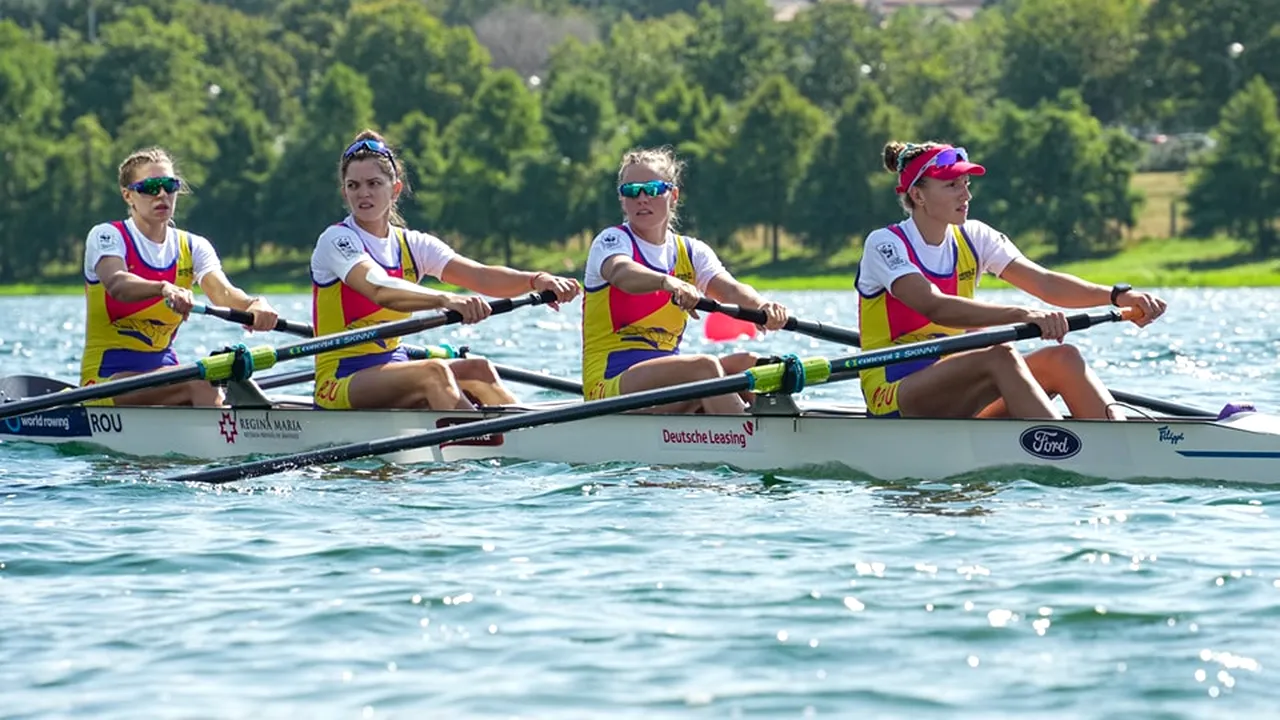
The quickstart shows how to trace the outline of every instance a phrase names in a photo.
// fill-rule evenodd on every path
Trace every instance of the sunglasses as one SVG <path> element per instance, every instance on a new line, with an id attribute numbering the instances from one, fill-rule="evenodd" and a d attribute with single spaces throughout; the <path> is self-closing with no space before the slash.
<path id="1" fill-rule="evenodd" d="M 677 187 L 675 184 L 660 180 L 655 181 L 626 183 L 619 186 L 618 189 L 619 194 L 627 198 L 634 198 L 639 197 L 642 192 L 651 197 L 657 197 L 665 194 L 671 190 Z"/>
<path id="2" fill-rule="evenodd" d="M 349 146 L 343 153 L 343 159 L 349 158 L 358 152 L 363 151 L 368 151 L 387 158 L 391 163 L 394 168 L 398 170 L 394 156 L 390 148 L 382 142 L 371 139 L 363 139 L 357 141 Z"/>
<path id="3" fill-rule="evenodd" d="M 914 186 L 927 170 L 933 167 L 945 167 L 950 166 L 962 161 L 967 162 L 968 158 L 966 149 L 962 147 L 950 147 L 941 151 L 932 157 L 917 173 L 915 177 L 907 187 L 908 189 Z"/>
<path id="4" fill-rule="evenodd" d="M 182 181 L 178 178 L 163 176 L 158 177 L 151 177 L 129 184 L 128 189 L 148 195 L 157 196 L 162 192 L 169 194 L 176 194 L 182 186 Z"/>

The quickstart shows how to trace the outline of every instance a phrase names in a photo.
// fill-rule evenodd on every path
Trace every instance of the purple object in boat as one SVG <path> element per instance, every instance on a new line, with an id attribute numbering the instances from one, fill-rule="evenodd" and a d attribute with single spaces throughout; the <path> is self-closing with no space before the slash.
<path id="1" fill-rule="evenodd" d="M 1246 402 L 1236 403 L 1232 402 L 1226 404 L 1219 413 L 1217 419 L 1221 421 L 1233 415 L 1243 412 L 1257 412 L 1256 407 L 1251 403 Z"/>

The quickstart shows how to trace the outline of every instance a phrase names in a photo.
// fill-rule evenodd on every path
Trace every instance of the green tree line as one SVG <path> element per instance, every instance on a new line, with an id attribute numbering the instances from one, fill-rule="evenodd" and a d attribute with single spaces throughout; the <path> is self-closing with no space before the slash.
<path id="1" fill-rule="evenodd" d="M 78 264 L 89 227 L 123 214 L 114 168 L 128 151 L 158 143 L 172 151 L 195 192 L 181 202 L 179 223 L 211 238 L 224 256 L 259 257 L 264 247 L 307 250 L 325 225 L 342 215 L 336 159 L 351 137 L 364 126 L 382 130 L 403 156 L 412 190 L 401 206 L 409 222 L 478 254 L 509 257 L 513 243 L 552 244 L 586 236 L 619 219 L 614 191 L 616 162 L 628 146 L 671 144 L 689 164 L 683 192 L 685 229 L 714 243 L 729 243 L 743 229 L 767 228 L 776 260 L 779 234 L 789 234 L 817 253 L 834 251 L 899 217 L 891 176 L 880 167 L 881 146 L 889 139 L 941 139 L 965 145 L 990 172 L 975 185 L 977 215 L 1016 237 L 1034 237 L 1065 259 L 1113 249 L 1141 206 L 1129 182 L 1153 151 L 1145 136 L 1209 132 L 1208 149 L 1181 159 L 1193 171 L 1187 204 L 1194 234 L 1225 232 L 1251 240 L 1259 254 L 1275 254 L 1280 198 L 1280 0 L 994 0 L 969 20 L 955 21 L 941 11 L 906 7 L 885 15 L 850 2 L 816 2 L 784 21 L 764 0 L 41 0 L 6 0 L 0 7 L 0 158 L 0 282 L 36 277 L 50 267 Z"/>

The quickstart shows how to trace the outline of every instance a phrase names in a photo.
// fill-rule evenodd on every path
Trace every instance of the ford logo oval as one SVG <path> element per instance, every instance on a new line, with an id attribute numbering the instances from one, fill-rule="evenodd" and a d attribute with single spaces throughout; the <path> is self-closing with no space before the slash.
<path id="1" fill-rule="evenodd" d="M 1030 427 L 1022 432 L 1020 438 L 1020 445 L 1028 453 L 1036 457 L 1049 460 L 1060 460 L 1072 457 L 1079 453 L 1082 448 L 1082 442 L 1076 434 L 1064 428 L 1045 425 Z"/>

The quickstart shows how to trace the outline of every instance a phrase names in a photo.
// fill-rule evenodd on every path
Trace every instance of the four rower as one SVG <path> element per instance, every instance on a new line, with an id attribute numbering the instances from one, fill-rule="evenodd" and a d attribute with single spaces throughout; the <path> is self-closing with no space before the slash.
<path id="1" fill-rule="evenodd" d="M 1031 322 L 1055 345 L 1023 355 L 1008 344 L 866 371 L 861 383 L 869 414 L 878 417 L 980 417 L 1061 418 L 1051 399 L 1060 395 L 1075 417 L 1122 419 L 1109 392 L 1072 345 L 1061 344 L 1068 327 L 1064 312 L 986 303 L 973 299 L 981 273 L 991 273 L 1051 305 L 1073 308 L 1112 304 L 1141 311 L 1134 323 L 1145 326 L 1165 312 L 1165 301 L 1122 284 L 1107 288 L 1029 261 L 1002 233 L 969 216 L 969 177 L 986 173 L 958 146 L 893 143 L 885 146 L 884 166 L 898 176 L 897 192 L 909 219 L 869 234 L 856 279 L 863 349 L 870 350 L 942 337 L 994 325 Z M 707 244 L 675 232 L 681 165 L 669 148 L 631 150 L 621 160 L 617 191 L 625 222 L 599 232 L 589 251 L 584 280 L 581 372 L 587 401 L 739 373 L 757 364 L 755 353 L 681 355 L 680 346 L 689 317 L 702 296 L 764 312 L 766 330 L 780 330 L 788 319 L 787 309 L 734 278 Z M 172 226 L 177 196 L 184 188 L 168 153 L 156 147 L 131 154 L 120 166 L 120 191 L 130 210 L 127 220 L 97 225 L 88 236 L 85 253 L 87 320 L 82 385 L 177 365 L 172 340 L 193 306 L 192 285 L 198 283 L 213 303 L 251 312 L 255 331 L 272 329 L 278 315 L 264 299 L 250 297 L 229 282 L 209 241 Z M 406 185 L 403 162 L 377 133 L 365 130 L 344 150 L 338 165 L 342 194 L 350 214 L 321 233 L 312 256 L 313 320 L 317 334 L 326 335 L 400 319 L 417 310 L 449 309 L 475 324 L 491 313 L 483 297 L 430 290 L 417 284 L 425 275 L 492 297 L 513 297 L 531 290 L 553 292 L 560 303 L 577 297 L 581 286 L 571 278 L 483 264 L 460 255 L 437 237 L 406 228 L 395 207 Z M 316 360 L 315 402 L 321 408 L 390 408 L 469 409 L 517 402 L 487 359 L 412 360 L 394 338 L 322 354 Z M 118 395 L 115 404 L 218 405 L 219 393 L 209 382 L 197 381 Z M 733 394 L 654 407 L 653 412 L 742 414 L 748 396 Z"/>
<path id="2" fill-rule="evenodd" d="M 205 238 L 177 228 L 173 223 L 178 196 L 186 190 L 169 153 L 155 147 L 131 153 L 119 166 L 119 187 L 129 211 L 127 219 L 95 225 L 87 236 L 84 258 L 86 309 L 86 333 L 81 365 L 82 386 L 154 371 L 179 364 L 173 344 L 181 324 L 187 319 L 194 303 L 192 288 L 196 284 L 215 304 L 253 313 L 253 330 L 266 331 L 274 327 L 278 314 L 264 298 L 249 296 L 227 280 L 212 244 Z M 134 391 L 98 403 L 124 405 L 180 405 L 213 406 L 221 404 L 219 391 L 206 381 L 193 382 Z"/>

